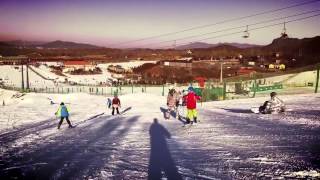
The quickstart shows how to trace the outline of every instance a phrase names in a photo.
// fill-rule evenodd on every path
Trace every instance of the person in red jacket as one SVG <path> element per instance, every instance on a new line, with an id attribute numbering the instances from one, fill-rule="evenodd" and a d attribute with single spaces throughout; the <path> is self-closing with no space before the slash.
<path id="1" fill-rule="evenodd" d="M 114 115 L 115 108 L 117 112 L 117 114 L 121 114 L 119 112 L 119 107 L 121 107 L 120 99 L 119 99 L 117 95 L 114 95 L 114 97 L 112 101 L 112 115 Z"/>
<path id="2" fill-rule="evenodd" d="M 202 98 L 195 93 L 193 87 L 189 87 L 188 89 L 188 93 L 187 95 L 183 97 L 185 99 L 187 107 L 187 119 L 186 117 L 187 122 L 186 122 L 187 124 L 191 123 L 192 125 L 192 122 L 197 123 L 197 117 L 198 111 L 197 113 L 196 106 L 197 100 L 199 100 Z"/>

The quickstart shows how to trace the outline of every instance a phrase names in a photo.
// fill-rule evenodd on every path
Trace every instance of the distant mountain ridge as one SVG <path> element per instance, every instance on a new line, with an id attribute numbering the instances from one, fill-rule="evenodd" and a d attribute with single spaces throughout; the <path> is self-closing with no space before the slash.
<path id="1" fill-rule="evenodd" d="M 9 41 L 1 42 L 1 44 L 13 47 L 18 47 L 37 48 L 35 47 L 42 48 L 63 49 L 90 49 L 101 48 L 101 47 L 94 45 L 82 43 L 71 42 L 67 41 L 63 41 L 59 40 L 51 42 L 47 42 L 29 41 L 16 40 L 12 41 Z"/>
<path id="2" fill-rule="evenodd" d="M 64 41 L 56 40 L 58 41 L 51 42 L 37 46 L 40 47 L 47 48 L 51 48 L 64 49 L 62 48 L 69 49 L 94 49 L 99 48 L 101 47 L 89 44 L 79 43 Z"/>
<path id="3" fill-rule="evenodd" d="M 247 48 L 260 47 L 261 45 L 250 44 L 242 43 L 222 43 L 212 44 L 201 42 L 193 42 L 195 43 L 190 43 L 186 45 L 178 46 L 176 49 L 182 50 L 187 49 L 201 49 L 212 48 L 223 45 L 227 45 L 232 46 L 243 49 Z"/>

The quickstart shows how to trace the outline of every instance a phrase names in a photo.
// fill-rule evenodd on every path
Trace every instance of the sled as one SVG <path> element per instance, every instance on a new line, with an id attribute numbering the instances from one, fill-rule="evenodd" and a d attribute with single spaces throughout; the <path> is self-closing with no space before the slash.
<path id="1" fill-rule="evenodd" d="M 260 107 L 253 107 L 249 110 L 252 110 L 250 111 L 256 114 L 259 114 L 260 113 L 259 108 Z"/>

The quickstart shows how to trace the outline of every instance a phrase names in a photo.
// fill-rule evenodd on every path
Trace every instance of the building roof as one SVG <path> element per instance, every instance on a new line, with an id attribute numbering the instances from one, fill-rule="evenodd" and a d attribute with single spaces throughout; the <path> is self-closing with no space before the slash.
<path id="1" fill-rule="evenodd" d="M 192 63 L 192 60 L 189 61 L 185 60 L 164 60 L 161 62 L 165 62 L 176 63 Z"/>
<path id="2" fill-rule="evenodd" d="M 87 61 L 81 60 L 75 60 L 71 61 L 64 61 L 64 65 L 70 65 L 68 66 L 77 65 L 91 65 L 91 63 Z"/>

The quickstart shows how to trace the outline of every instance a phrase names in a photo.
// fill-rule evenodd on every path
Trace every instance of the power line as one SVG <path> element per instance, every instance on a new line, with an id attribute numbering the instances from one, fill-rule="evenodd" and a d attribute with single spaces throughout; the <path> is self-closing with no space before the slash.
<path id="1" fill-rule="evenodd" d="M 283 25 L 283 23 L 287 23 L 286 24 L 294 22 L 300 21 L 311 18 L 315 17 L 320 16 L 320 14 L 317 14 L 313 15 L 292 20 L 287 21 L 279 23 L 277 23 L 269 25 L 259 27 L 248 30 L 251 31 L 267 28 L 276 26 L 281 25 Z M 236 32 L 235 32 L 224 34 L 217 36 L 210 37 L 198 40 L 197 42 L 200 42 L 206 40 L 222 37 L 226 36 L 230 36 L 231 35 L 243 33 L 243 31 L 238 31 Z M 176 45 L 182 46 L 180 45 L 186 45 L 190 43 L 177 43 Z M 172 47 L 170 46 L 163 46 L 156 49 L 162 49 L 168 47 Z"/>
<path id="2" fill-rule="evenodd" d="M 278 18 L 271 19 L 254 23 L 246 25 L 229 28 L 224 29 L 216 31 L 206 33 L 202 34 L 189 36 L 180 38 L 173 39 L 175 40 L 173 41 L 178 41 L 192 38 L 204 36 L 217 33 L 233 30 L 247 27 L 248 26 L 253 26 L 261 24 L 263 24 L 271 22 L 276 21 L 293 17 L 299 16 L 316 12 L 319 12 L 320 10 L 311 10 L 313 11 L 308 11 L 300 13 L 287 16 Z M 151 43 L 140 45 L 140 47 L 143 46 L 149 46 L 166 43 L 172 42 L 173 40 L 167 40 L 165 41 L 158 42 L 154 43 Z"/>
<path id="3" fill-rule="evenodd" d="M 148 37 L 130 41 L 123 42 L 115 44 L 111 44 L 111 46 L 115 46 L 125 44 L 147 40 L 156 38 L 160 37 L 173 35 L 184 32 L 191 31 L 197 29 L 213 26 L 230 22 L 236 21 L 253 17 L 271 13 L 288 9 L 301 6 L 312 3 L 319 2 L 320 0 L 312 0 L 314 1 L 309 1 L 288 6 L 276 9 L 265 11 L 258 13 L 253 14 L 235 18 L 233 18 L 218 22 L 211 24 L 209 24 L 198 26 L 193 27 L 182 30 L 169 33 L 162 34 Z"/>

